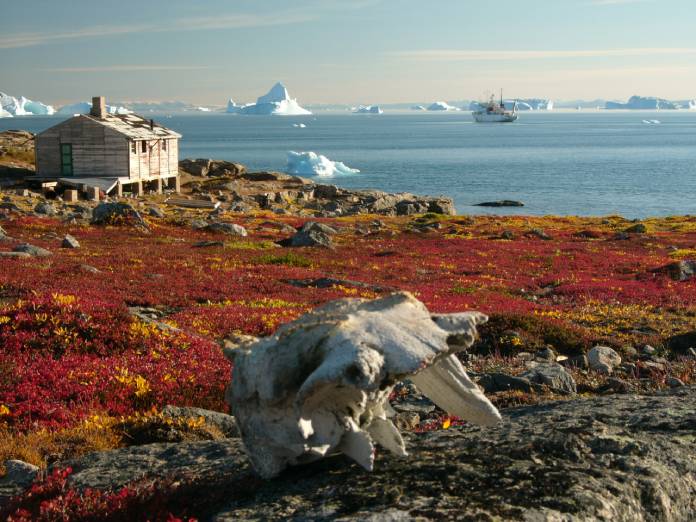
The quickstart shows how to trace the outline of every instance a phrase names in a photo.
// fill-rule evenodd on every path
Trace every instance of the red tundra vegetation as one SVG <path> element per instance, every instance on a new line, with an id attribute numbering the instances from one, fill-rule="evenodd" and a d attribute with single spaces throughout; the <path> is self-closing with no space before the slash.
<path id="1" fill-rule="evenodd" d="M 475 371 L 519 370 L 514 354 L 552 346 L 556 353 L 572 357 L 601 342 L 623 353 L 650 343 L 668 360 L 637 383 L 659 389 L 671 375 L 687 383 L 695 381 L 696 367 L 693 359 L 666 351 L 665 341 L 674 334 L 696 330 L 696 278 L 680 281 L 657 269 L 675 261 L 696 257 L 696 218 L 687 217 L 646 220 L 647 232 L 624 232 L 632 223 L 622 218 L 445 217 L 432 215 L 399 218 L 351 217 L 326 221 L 337 229 L 334 249 L 279 247 L 275 242 L 288 236 L 278 225 L 300 226 L 306 219 L 265 214 L 228 217 L 248 229 L 250 236 L 242 238 L 191 229 L 177 218 L 150 219 L 150 234 L 125 226 L 72 225 L 55 219 L 13 215 L 0 223 L 11 240 L 0 241 L 0 251 L 10 251 L 17 240 L 51 250 L 51 257 L 0 258 L 0 462 L 14 457 L 41 465 L 89 451 L 129 444 L 127 426 L 161 418 L 158 413 L 166 404 L 228 411 L 223 398 L 231 370 L 218 342 L 232 334 L 268 335 L 282 324 L 327 301 L 347 296 L 371 298 L 395 288 L 411 291 L 434 312 L 450 312 L 476 309 L 491 315 L 470 365 Z M 48 491 L 64 488 L 65 476 L 57 472 L 35 488 L 32 499 L 44 499 L 43 509 L 80 510 L 85 502 L 90 513 L 127 513 L 128 498 L 137 504 L 153 502 L 147 486 L 114 493 L 61 494 L 61 506 Z M 572 369 L 582 393 L 600 392 L 607 378 L 592 371 Z M 497 398 L 500 405 L 536 400 L 519 394 Z M 80 241 L 80 249 L 59 248 L 67 232 Z M 31 518 L 26 503 L 16 505 L 15 520 Z M 195 246 L 200 241 L 219 241 L 209 246 Z M 332 278 L 327 284 L 317 284 L 320 278 Z"/>

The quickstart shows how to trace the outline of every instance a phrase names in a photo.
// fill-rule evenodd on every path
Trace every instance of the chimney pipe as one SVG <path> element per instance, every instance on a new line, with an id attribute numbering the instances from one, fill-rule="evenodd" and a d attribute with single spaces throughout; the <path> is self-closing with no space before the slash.
<path id="1" fill-rule="evenodd" d="M 101 119 L 105 118 L 107 113 L 106 108 L 105 97 L 101 96 L 92 98 L 92 107 L 90 113 L 90 115 Z"/>

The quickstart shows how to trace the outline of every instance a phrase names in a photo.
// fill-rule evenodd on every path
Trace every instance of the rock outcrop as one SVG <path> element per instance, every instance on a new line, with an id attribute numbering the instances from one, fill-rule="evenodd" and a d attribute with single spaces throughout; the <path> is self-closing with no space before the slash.
<path id="1" fill-rule="evenodd" d="M 176 444 L 155 444 L 87 455 L 71 463 L 74 470 L 71 485 L 111 490 L 142 477 L 171 477 L 192 482 L 184 505 L 197 504 L 197 515 L 219 521 L 247 519 L 319 519 L 334 520 L 375 519 L 550 520 L 632 520 L 688 522 L 696 511 L 696 410 L 696 388 L 683 387 L 657 396 L 616 395 L 504 410 L 501 425 L 484 429 L 473 426 L 406 435 L 409 457 L 401 458 L 382 451 L 376 454 L 375 470 L 370 474 L 340 455 L 288 470 L 278 478 L 266 482 L 256 479 L 239 439 Z"/>

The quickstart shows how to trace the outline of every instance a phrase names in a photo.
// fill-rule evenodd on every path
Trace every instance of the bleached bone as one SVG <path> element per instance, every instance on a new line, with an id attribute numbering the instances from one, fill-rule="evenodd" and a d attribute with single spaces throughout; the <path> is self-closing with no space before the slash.
<path id="1" fill-rule="evenodd" d="M 467 375 L 454 353 L 471 345 L 476 337 L 476 326 L 485 322 L 488 318 L 479 312 L 438 315 L 431 315 L 423 304 L 408 293 L 396 293 L 377 300 L 343 299 L 329 303 L 279 328 L 273 336 L 258 339 L 242 338 L 234 350 L 228 343 L 224 352 L 233 362 L 232 381 L 226 396 L 239 425 L 243 440 L 255 468 L 261 476 L 268 478 L 275 476 L 288 466 L 309 462 L 340 451 L 368 470 L 373 468 L 375 443 L 398 455 L 406 455 L 404 442 L 398 430 L 388 418 L 391 411 L 388 398 L 395 384 L 407 377 L 441 408 L 466 420 L 483 425 L 495 425 L 500 419 L 499 413 Z"/>

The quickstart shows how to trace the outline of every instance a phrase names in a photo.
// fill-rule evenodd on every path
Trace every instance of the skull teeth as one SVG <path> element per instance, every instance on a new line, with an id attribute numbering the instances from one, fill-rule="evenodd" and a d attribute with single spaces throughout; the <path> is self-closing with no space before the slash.
<path id="1" fill-rule="evenodd" d="M 439 407 L 449 413 L 473 423 L 488 426 L 496 425 L 501 419 L 499 412 L 480 390 L 475 383 L 470 380 L 461 363 L 455 355 L 450 355 L 434 365 L 410 377 L 418 389 Z"/>

